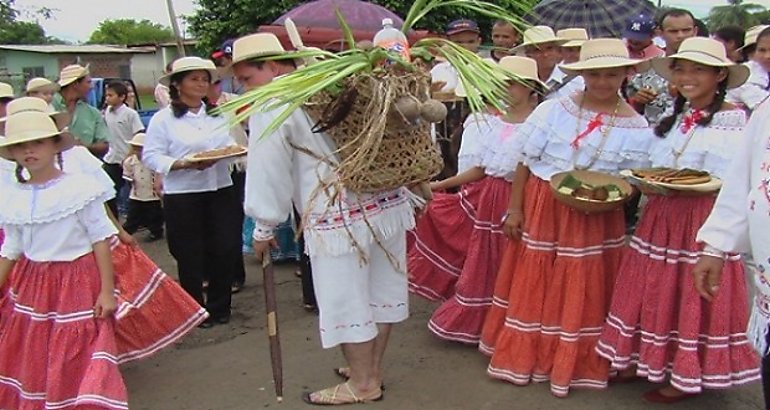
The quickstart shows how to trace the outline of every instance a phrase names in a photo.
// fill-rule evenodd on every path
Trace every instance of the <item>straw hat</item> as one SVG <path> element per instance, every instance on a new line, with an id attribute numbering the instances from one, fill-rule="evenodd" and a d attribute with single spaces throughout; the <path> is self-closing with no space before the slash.
<path id="1" fill-rule="evenodd" d="M 758 39 L 759 34 L 766 29 L 770 27 L 770 25 L 759 25 L 751 27 L 747 30 L 745 36 L 744 45 L 737 50 L 742 50 L 746 48 L 756 44 Z"/>
<path id="2" fill-rule="evenodd" d="M 203 70 L 209 72 L 211 77 L 212 83 L 217 80 L 218 76 L 217 68 L 212 61 L 198 57 L 184 57 L 178 59 L 173 62 L 171 71 L 160 78 L 159 82 L 164 85 L 169 86 L 173 75 L 184 72 Z"/>
<path id="3" fill-rule="evenodd" d="M 736 64 L 727 58 L 725 49 L 723 44 L 716 40 L 710 38 L 698 37 L 685 39 L 680 46 L 678 53 L 667 57 L 652 60 L 652 66 L 658 74 L 667 80 L 671 81 L 672 76 L 671 63 L 674 59 L 683 59 L 708 66 L 724 68 L 728 69 L 727 88 L 730 89 L 735 88 L 743 84 L 748 78 L 750 74 L 749 68 L 742 64 Z"/>
<path id="4" fill-rule="evenodd" d="M 610 39 L 604 38 L 587 40 L 581 48 L 580 57 L 578 62 L 559 66 L 566 74 L 577 75 L 586 70 L 637 66 L 643 60 L 631 59 L 627 48 L 622 40 L 618 39 Z"/>
<path id="5" fill-rule="evenodd" d="M 36 97 L 21 97 L 10 102 L 6 108 L 7 116 L 0 118 L 0 122 L 6 122 L 12 115 L 24 112 L 40 112 L 49 115 L 54 121 L 59 129 L 62 130 L 69 125 L 72 116 L 66 112 L 61 112 L 51 111 L 50 106 L 43 99 Z"/>
<path id="6" fill-rule="evenodd" d="M 515 53 L 523 50 L 528 46 L 532 46 L 550 43 L 556 43 L 561 45 L 570 41 L 558 37 L 550 27 L 546 26 L 535 26 L 525 30 L 523 37 L 523 43 L 511 50 Z"/>
<path id="7" fill-rule="evenodd" d="M 13 87 L 9 84 L 2 82 L 0 82 L 0 98 L 14 98 L 14 92 Z"/>
<path id="8" fill-rule="evenodd" d="M 25 88 L 25 92 L 45 91 L 50 90 L 54 92 L 58 91 L 61 87 L 57 84 L 45 78 L 40 77 L 36 77 L 29 80 Z"/>
<path id="9" fill-rule="evenodd" d="M 273 56 L 286 53 L 286 51 L 275 34 L 271 33 L 256 33 L 239 38 L 234 42 L 233 49 L 233 53 L 231 66 L 237 63 L 262 57 Z"/>
<path id="10" fill-rule="evenodd" d="M 506 56 L 501 59 L 498 64 L 500 68 L 509 72 L 523 80 L 533 81 L 547 90 L 546 84 L 541 81 L 538 76 L 538 71 L 537 62 L 533 59 L 527 57 L 515 56 Z"/>
<path id="11" fill-rule="evenodd" d="M 58 143 L 59 152 L 64 151 L 75 145 L 75 140 L 73 135 L 65 130 L 63 131 L 58 128 L 54 122 L 46 113 L 34 111 L 27 111 L 14 114 L 8 117 L 5 127 L 6 136 L 0 143 L 0 157 L 10 160 L 14 160 L 8 148 L 17 144 L 49 138 L 57 135 L 61 135 L 61 139 Z"/>
<path id="12" fill-rule="evenodd" d="M 62 69 L 58 83 L 60 87 L 65 87 L 69 85 L 79 79 L 90 75 L 90 71 L 88 65 L 84 67 L 78 64 L 74 64 L 65 67 Z"/>
<path id="13" fill-rule="evenodd" d="M 129 141 L 129 144 L 135 146 L 139 147 L 143 147 L 145 139 L 146 134 L 141 132 L 136 134 L 135 134 L 133 138 Z"/>
<path id="14" fill-rule="evenodd" d="M 568 41 L 560 46 L 562 47 L 580 47 L 589 39 L 587 30 L 583 28 L 565 28 L 567 29 L 558 30 L 556 34 L 557 37 L 563 40 Z"/>

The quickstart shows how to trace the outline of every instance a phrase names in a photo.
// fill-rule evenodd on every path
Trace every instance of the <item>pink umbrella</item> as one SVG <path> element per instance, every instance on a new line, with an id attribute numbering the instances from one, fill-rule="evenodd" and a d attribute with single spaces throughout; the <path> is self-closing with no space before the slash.
<path id="1" fill-rule="evenodd" d="M 294 8 L 275 21 L 273 25 L 283 25 L 286 18 L 291 18 L 297 26 L 303 27 L 326 28 L 340 28 L 335 12 L 338 8 L 352 30 L 363 30 L 376 31 L 380 29 L 384 18 L 390 18 L 394 23 L 394 27 L 400 28 L 404 21 L 393 12 L 381 6 L 364 1 L 356 0 L 315 0 L 303 4 Z"/>

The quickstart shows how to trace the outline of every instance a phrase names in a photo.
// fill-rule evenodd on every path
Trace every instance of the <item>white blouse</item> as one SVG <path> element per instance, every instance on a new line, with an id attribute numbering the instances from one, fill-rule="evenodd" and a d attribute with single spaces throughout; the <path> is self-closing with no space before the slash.
<path id="1" fill-rule="evenodd" d="M 191 193 L 215 191 L 232 185 L 230 166 L 234 160 L 220 160 L 206 170 L 186 169 L 170 171 L 173 163 L 189 155 L 204 151 L 225 147 L 235 143 L 229 132 L 226 120 L 222 117 L 214 117 L 206 114 L 206 107 L 202 106 L 197 113 L 189 111 L 180 118 L 174 117 L 171 107 L 166 107 L 154 115 L 147 129 L 142 161 L 149 169 L 164 175 L 164 193 L 169 194 Z"/>
<path id="2" fill-rule="evenodd" d="M 117 234 L 117 230 L 107 214 L 103 203 L 115 195 L 113 190 L 95 182 L 90 175 L 65 173 L 61 177 L 41 185 L 13 183 L 4 187 L 4 193 L 0 198 L 0 224 L 4 229 L 6 237 L 0 249 L 0 256 L 16 261 L 22 254 L 32 261 L 41 262 L 72 261 L 91 252 L 95 243 Z"/>
<path id="3" fill-rule="evenodd" d="M 749 61 L 744 64 L 750 69 L 750 76 L 744 84 L 734 89 L 728 91 L 726 101 L 742 105 L 752 111 L 762 102 L 770 96 L 770 91 L 767 89 L 770 84 L 770 76 L 766 70 L 758 63 L 754 61 Z"/>
<path id="4" fill-rule="evenodd" d="M 705 127 L 694 125 L 693 114 L 688 111 L 680 116 L 673 127 L 664 138 L 657 138 L 651 150 L 650 158 L 653 167 L 668 167 L 680 169 L 687 168 L 706 171 L 720 179 L 724 177 L 730 162 L 734 157 L 737 149 L 743 144 L 744 134 L 743 129 L 747 120 L 745 113 L 741 110 L 717 111 L 709 125 Z"/>
<path id="5" fill-rule="evenodd" d="M 522 124 L 514 124 L 506 122 L 499 118 L 497 118 L 498 125 L 495 127 L 493 132 L 484 138 L 484 148 L 482 156 L 481 165 L 485 170 L 485 174 L 492 177 L 501 178 L 512 181 L 514 173 L 518 164 L 523 161 L 522 151 L 523 149 L 522 143 L 523 139 L 519 133 L 519 129 Z"/>
<path id="6" fill-rule="evenodd" d="M 523 157 L 531 172 L 541 179 L 548 181 L 556 173 L 570 171 L 577 168 L 612 174 L 618 174 L 620 170 L 631 168 L 640 168 L 649 166 L 649 152 L 651 145 L 656 138 L 645 119 L 640 115 L 616 118 L 613 127 L 608 130 L 603 148 L 602 146 L 603 134 L 610 122 L 610 114 L 601 115 L 587 110 L 582 111 L 570 96 L 556 100 L 550 100 L 541 104 L 519 128 L 519 132 L 524 140 Z"/>
<path id="7" fill-rule="evenodd" d="M 496 116 L 486 113 L 470 113 L 466 119 L 463 126 L 463 132 L 461 140 L 461 144 L 458 153 L 458 174 L 477 166 L 481 166 L 482 155 L 485 148 L 484 139 L 493 134 L 495 129 L 501 126 L 501 122 Z"/>

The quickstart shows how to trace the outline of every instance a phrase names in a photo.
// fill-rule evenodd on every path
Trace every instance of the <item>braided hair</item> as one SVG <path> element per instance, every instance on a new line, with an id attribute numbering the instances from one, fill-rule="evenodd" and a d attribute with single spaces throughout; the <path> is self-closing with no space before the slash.
<path id="1" fill-rule="evenodd" d="M 21 164 L 17 163 L 15 170 L 15 174 L 16 180 L 20 183 L 25 183 L 28 181 L 24 175 L 24 168 Z M 61 171 L 64 171 L 64 161 L 62 152 L 58 152 L 56 155 L 56 161 L 58 166 Z M 54 142 L 59 143 L 61 140 L 61 135 L 56 135 L 52 137 Z"/>
<path id="2" fill-rule="evenodd" d="M 183 72 L 172 75 L 170 79 L 169 94 L 171 100 L 170 105 L 175 118 L 181 118 L 189 111 L 190 107 L 181 100 L 179 90 L 175 84 L 182 83 L 180 82 L 193 71 L 189 71 L 187 72 Z M 216 109 L 215 105 L 211 104 L 207 96 L 205 96 L 201 99 L 206 106 L 206 114 L 213 116 L 217 116 L 212 111 Z M 211 82 L 211 78 L 210 73 L 206 72 L 209 77 L 209 82 Z"/>
<path id="3" fill-rule="evenodd" d="M 719 83 L 717 87 L 717 91 L 715 97 L 709 106 L 705 108 L 707 115 L 697 121 L 696 124 L 700 126 L 708 126 L 712 121 L 716 113 L 719 112 L 725 100 L 727 93 L 727 83 L 728 79 L 727 77 Z M 679 117 L 683 113 L 687 100 L 680 92 L 675 101 L 673 114 L 665 118 L 655 127 L 654 131 L 657 136 L 663 138 L 673 127 Z M 722 68 L 713 67 L 717 72 Z"/>

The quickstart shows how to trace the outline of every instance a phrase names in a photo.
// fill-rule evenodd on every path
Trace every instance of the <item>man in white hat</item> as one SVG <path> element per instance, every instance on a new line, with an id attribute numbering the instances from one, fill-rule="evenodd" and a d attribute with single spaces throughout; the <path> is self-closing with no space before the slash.
<path id="1" fill-rule="evenodd" d="M 588 39 L 588 32 L 582 28 L 565 28 L 556 32 L 557 37 L 565 41 L 560 48 L 562 60 L 553 71 L 552 77 L 557 83 L 552 85 L 547 96 L 548 99 L 559 98 L 563 96 L 569 96 L 584 89 L 585 83 L 582 76 L 574 76 L 568 75 L 560 69 L 560 65 L 575 63 L 579 61 L 580 51 L 583 45 Z"/>
<path id="2" fill-rule="evenodd" d="M 367 194 L 354 193 L 342 188 L 337 196 L 322 188 L 337 178 L 327 159 L 335 156 L 336 146 L 327 134 L 312 132 L 315 122 L 301 109 L 294 110 L 275 132 L 262 136 L 264 131 L 286 107 L 281 107 L 273 111 L 253 114 L 250 119 L 251 132 L 247 172 L 245 212 L 255 220 L 254 248 L 259 256 L 275 245 L 275 230 L 284 221 L 295 205 L 303 216 L 304 222 L 302 227 L 313 269 L 313 277 L 319 309 L 319 329 L 323 348 L 341 347 L 349 367 L 337 369 L 337 374 L 350 380 L 330 388 L 306 394 L 303 399 L 312 404 L 345 404 L 375 401 L 382 398 L 383 357 L 393 325 L 408 318 L 408 282 L 403 270 L 406 264 L 406 230 L 414 226 L 413 211 L 406 188 Z M 248 61 L 259 62 L 260 56 L 281 54 L 274 38 L 257 34 L 235 41 L 234 72 L 248 84 L 252 79 L 239 67 Z M 264 62 L 263 67 L 274 72 L 258 74 L 267 76 L 279 74 L 274 63 Z"/>
<path id="3" fill-rule="evenodd" d="M 631 78 L 628 87 L 629 102 L 638 112 L 643 114 L 651 126 L 655 126 L 664 118 L 672 113 L 675 97 L 669 88 L 669 83 L 652 69 L 642 73 L 640 73 Z M 691 37 L 695 37 L 698 33 L 695 19 L 691 12 L 683 9 L 669 9 L 661 15 L 658 26 L 659 33 L 666 43 L 665 54 L 669 56 L 675 54 L 684 40 Z"/>
<path id="4" fill-rule="evenodd" d="M 560 47 L 570 41 L 557 37 L 552 28 L 545 26 L 534 26 L 525 31 L 523 36 L 524 42 L 513 49 L 513 53 L 526 56 L 533 59 L 537 62 L 539 79 L 549 87 L 549 97 L 553 98 L 557 95 L 556 93 L 564 84 L 564 75 L 557 68 L 558 63 L 562 60 L 562 56 Z"/>
<path id="5" fill-rule="evenodd" d="M 66 66 L 61 72 L 58 83 L 61 88 L 59 94 L 54 97 L 53 106 L 57 111 L 68 112 L 72 117 L 72 121 L 69 126 L 69 130 L 76 138 L 79 144 L 86 146 L 93 154 L 99 157 L 103 156 L 108 150 L 109 130 L 99 110 L 89 105 L 86 100 L 92 86 L 90 74 L 88 67 L 84 67 L 77 64 Z"/>

